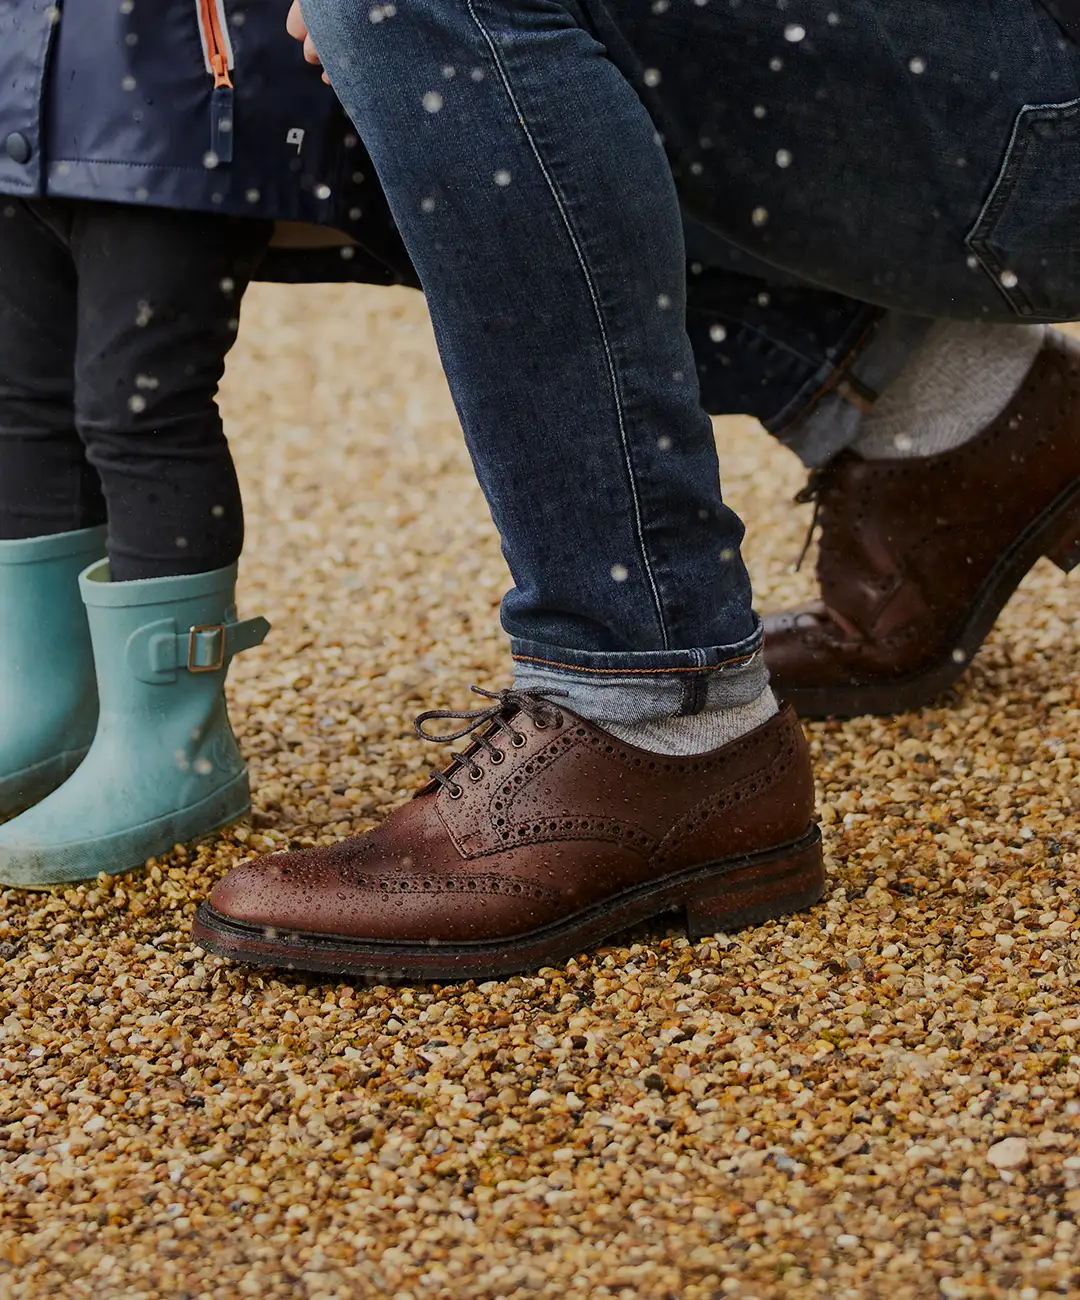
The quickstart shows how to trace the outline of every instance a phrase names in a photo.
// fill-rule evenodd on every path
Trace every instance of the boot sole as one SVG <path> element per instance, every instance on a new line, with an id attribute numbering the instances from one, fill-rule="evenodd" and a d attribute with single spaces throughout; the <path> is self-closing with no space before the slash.
<path id="1" fill-rule="evenodd" d="M 62 752 L 40 762 L 0 779 L 0 822 L 9 820 L 40 801 L 66 781 L 86 756 L 89 746 L 76 750 Z"/>
<path id="2" fill-rule="evenodd" d="M 251 806 L 247 772 L 220 789 L 197 803 L 170 814 L 95 840 L 50 846 L 0 844 L 0 886 L 30 890 L 46 890 L 56 886 L 94 878 L 99 874 L 117 875 L 143 867 L 149 859 L 169 853 L 177 844 L 190 845 L 201 841 L 242 819 Z"/>
<path id="3" fill-rule="evenodd" d="M 249 964 L 362 978 L 366 982 L 487 980 L 559 963 L 629 927 L 682 909 L 688 935 L 691 939 L 761 923 L 811 906 L 823 897 L 825 882 L 820 830 L 814 825 L 799 840 L 768 851 L 721 860 L 633 888 L 551 924 L 511 938 L 450 943 L 377 941 L 314 933 L 296 933 L 231 919 L 204 902 L 196 912 L 192 940 L 205 950 Z"/>
<path id="4" fill-rule="evenodd" d="M 804 718 L 844 718 L 870 714 L 889 715 L 918 709 L 932 703 L 962 677 L 1016 588 L 1039 559 L 1045 556 L 1067 574 L 1080 564 L 1080 480 L 1076 481 L 1030 524 L 1001 556 L 969 607 L 966 620 L 947 642 L 948 648 L 927 667 L 915 673 L 887 680 L 832 686 L 784 686 L 781 680 L 772 682 L 778 697 L 792 706 Z"/>

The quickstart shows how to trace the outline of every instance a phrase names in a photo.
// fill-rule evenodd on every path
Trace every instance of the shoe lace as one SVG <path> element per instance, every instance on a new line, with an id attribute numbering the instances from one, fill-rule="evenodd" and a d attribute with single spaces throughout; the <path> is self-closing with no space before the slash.
<path id="1" fill-rule="evenodd" d="M 549 702 L 550 698 L 567 696 L 568 692 L 541 688 L 509 689 L 493 692 L 472 684 L 471 692 L 493 702 L 488 706 L 472 710 L 435 709 L 423 712 L 414 720 L 414 731 L 420 739 L 434 743 L 451 743 L 472 734 L 472 739 L 466 751 L 452 753 L 445 768 L 431 770 L 431 780 L 448 791 L 453 798 L 459 798 L 463 790 L 453 778 L 456 770 L 467 764 L 470 777 L 479 781 L 485 770 L 474 760 L 479 750 L 485 750 L 496 764 L 505 757 L 495 742 L 500 735 L 505 735 L 515 747 L 521 747 L 527 739 L 512 724 L 512 719 L 522 712 L 539 727 L 562 726 L 563 712 Z M 433 720 L 464 720 L 465 726 L 443 734 L 426 732 L 425 724 Z"/>
<path id="2" fill-rule="evenodd" d="M 811 469 L 806 485 L 794 496 L 794 502 L 801 505 L 813 502 L 813 512 L 803 545 L 795 566 L 795 572 L 800 571 L 811 546 L 820 518 L 822 497 L 826 482 L 825 467 Z"/>

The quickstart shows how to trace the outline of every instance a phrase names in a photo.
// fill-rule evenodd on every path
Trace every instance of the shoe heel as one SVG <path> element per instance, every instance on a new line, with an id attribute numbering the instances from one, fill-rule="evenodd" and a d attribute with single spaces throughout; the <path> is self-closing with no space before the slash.
<path id="1" fill-rule="evenodd" d="M 1080 519 L 1073 519 L 1062 537 L 1052 546 L 1046 549 L 1045 554 L 1057 567 L 1067 574 L 1080 565 Z"/>
<path id="2" fill-rule="evenodd" d="M 699 886 L 685 902 L 687 936 L 693 939 L 708 935 L 753 925 L 811 906 L 823 897 L 825 884 L 823 856 L 820 833 L 815 826 L 811 842 L 763 861 L 759 860 L 721 875 L 708 884 Z"/>

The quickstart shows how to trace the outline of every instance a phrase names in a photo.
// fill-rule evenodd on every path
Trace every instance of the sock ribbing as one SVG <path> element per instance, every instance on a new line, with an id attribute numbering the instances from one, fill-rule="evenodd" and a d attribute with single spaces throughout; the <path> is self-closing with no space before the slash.
<path id="1" fill-rule="evenodd" d="M 767 688 L 758 698 L 748 704 L 655 721 L 632 724 L 602 723 L 603 729 L 617 738 L 650 752 L 673 756 L 689 756 L 712 751 L 732 742 L 767 721 L 777 713 L 778 707 L 772 690 Z"/>
<path id="2" fill-rule="evenodd" d="M 903 459 L 933 455 L 956 448 L 982 431 L 1006 408 L 1025 379 L 1045 339 L 1045 325 L 989 325 L 978 322 L 939 321 L 865 419 L 853 448 L 866 459 Z"/>

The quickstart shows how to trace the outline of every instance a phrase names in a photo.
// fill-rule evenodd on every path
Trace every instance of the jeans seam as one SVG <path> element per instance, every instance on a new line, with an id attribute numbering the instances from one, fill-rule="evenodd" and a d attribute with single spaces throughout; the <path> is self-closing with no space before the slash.
<path id="1" fill-rule="evenodd" d="M 590 673 L 608 676 L 666 676 L 674 674 L 686 674 L 717 673 L 735 664 L 749 662 L 760 653 L 760 646 L 754 649 L 712 665 L 692 664 L 659 668 L 597 667 L 569 664 L 536 656 L 515 654 L 511 657 L 515 662 L 536 664 L 564 670 L 571 673 Z"/>
<path id="2" fill-rule="evenodd" d="M 635 533 L 650 589 L 664 649 L 670 649 L 670 640 L 659 590 L 649 557 L 644 531 L 637 481 L 630 452 L 628 433 L 616 366 L 598 292 L 580 241 L 570 218 L 564 198 L 558 188 L 526 120 L 521 106 L 510 82 L 508 71 L 493 39 L 478 13 L 473 0 L 466 0 L 467 9 L 488 48 L 500 80 L 551 195 L 569 238 L 584 279 L 598 327 L 613 397 L 624 462 L 630 485 L 634 513 Z"/>

